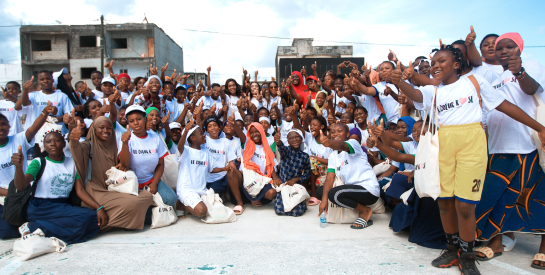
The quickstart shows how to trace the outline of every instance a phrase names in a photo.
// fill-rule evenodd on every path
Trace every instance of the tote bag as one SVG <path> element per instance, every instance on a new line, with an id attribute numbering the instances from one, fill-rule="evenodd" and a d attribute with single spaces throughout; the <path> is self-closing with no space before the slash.
<path id="1" fill-rule="evenodd" d="M 168 226 L 176 222 L 178 218 L 172 206 L 164 204 L 161 195 L 157 192 L 156 194 L 152 194 L 154 203 L 157 206 L 152 209 L 152 221 L 151 228 L 153 229 Z M 149 191 L 149 187 L 146 186 L 145 190 Z"/>
<path id="2" fill-rule="evenodd" d="M 535 120 L 540 123 L 540 124 L 545 125 L 545 106 L 539 95 L 535 94 L 533 96 L 534 101 L 536 105 L 536 113 Z M 536 145 L 539 156 L 539 163 L 543 170 L 544 168 L 545 170 L 545 154 L 541 148 L 542 145 L 540 140 L 536 131 L 532 130 L 531 135 Z"/>
<path id="3" fill-rule="evenodd" d="M 206 206 L 208 211 L 206 215 L 205 219 L 201 219 L 203 222 L 211 224 L 225 223 L 229 223 L 237 221 L 236 215 L 233 210 L 223 205 L 222 201 L 218 194 L 214 193 L 214 190 L 211 188 L 206 191 L 206 194 L 202 196 L 203 201 Z"/>
<path id="4" fill-rule="evenodd" d="M 175 154 L 171 154 L 162 136 L 162 135 L 159 134 L 164 145 L 169 155 L 164 158 L 164 171 L 161 177 L 161 180 L 174 190 L 176 190 L 177 183 L 178 179 L 179 165 L 178 158 Z"/>
<path id="5" fill-rule="evenodd" d="M 106 171 L 108 178 L 105 183 L 108 185 L 108 191 L 114 191 L 122 193 L 132 194 L 133 195 L 138 196 L 138 186 L 139 188 L 138 180 L 136 175 L 133 171 L 129 170 L 125 172 L 121 171 L 114 167 L 113 167 Z"/>
<path id="6" fill-rule="evenodd" d="M 284 212 L 289 212 L 299 204 L 304 201 L 310 198 L 310 196 L 307 191 L 303 186 L 299 184 L 295 184 L 292 186 L 286 184 L 282 187 L 281 191 L 281 195 L 283 203 L 284 208 Z"/>
<path id="7" fill-rule="evenodd" d="M 437 87 L 432 102 L 432 107 L 430 113 L 430 123 L 428 127 L 428 132 L 424 135 L 422 135 L 424 127 L 422 127 L 420 139 L 415 158 L 415 176 L 414 174 L 415 189 L 419 197 L 430 197 L 435 200 L 441 193 L 439 166 L 439 142 L 437 122 L 437 112 L 435 104 L 437 93 Z M 425 125 L 427 117 L 427 115 L 422 124 Z"/>
<path id="8" fill-rule="evenodd" d="M 248 193 L 252 198 L 255 198 L 261 191 L 265 185 L 269 183 L 272 179 L 261 175 L 252 170 L 248 169 L 245 168 L 244 163 L 242 163 L 242 171 L 244 176 L 243 179 L 243 186 Z"/>
<path id="9" fill-rule="evenodd" d="M 13 250 L 15 254 L 19 257 L 21 261 L 25 261 L 32 258 L 48 253 L 55 252 L 63 252 L 66 248 L 66 243 L 58 238 L 53 237 L 47 238 L 44 234 L 41 229 L 37 228 L 34 232 L 19 239 L 14 242 Z"/>
<path id="10" fill-rule="evenodd" d="M 332 223 L 341 224 L 352 223 L 359 217 L 359 213 L 355 210 L 342 207 L 334 203 L 328 199 L 328 203 L 327 222 Z M 339 177 L 335 174 L 335 180 L 332 188 L 339 186 L 345 185 Z M 337 157 L 333 152 L 330 156 L 330 161 L 337 162 Z"/>

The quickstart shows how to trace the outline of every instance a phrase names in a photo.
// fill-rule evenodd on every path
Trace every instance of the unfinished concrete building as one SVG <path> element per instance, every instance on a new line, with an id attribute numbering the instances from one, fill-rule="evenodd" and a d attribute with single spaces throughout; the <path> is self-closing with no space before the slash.
<path id="1" fill-rule="evenodd" d="M 101 47 L 100 43 L 101 25 L 66 25 L 44 26 L 26 25 L 21 27 L 20 32 L 22 75 L 23 82 L 30 79 L 33 74 L 36 78 L 38 72 L 42 70 L 58 71 L 64 67 L 68 68 L 73 78 L 72 84 L 80 80 L 89 80 L 92 71 L 101 70 Z M 156 24 L 147 23 L 137 24 L 133 23 L 104 25 L 104 35 L 105 39 L 104 48 L 104 63 L 114 60 L 113 69 L 116 74 L 127 73 L 133 78 L 139 76 L 148 76 L 150 63 L 159 69 L 168 62 L 169 67 L 166 73 L 169 77 L 175 68 L 178 72 L 183 72 L 183 49 L 160 28 Z"/>

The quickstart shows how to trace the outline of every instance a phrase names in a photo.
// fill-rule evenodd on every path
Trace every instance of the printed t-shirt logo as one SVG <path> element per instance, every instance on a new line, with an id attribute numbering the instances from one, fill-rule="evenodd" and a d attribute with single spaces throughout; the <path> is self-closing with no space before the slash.
<path id="1" fill-rule="evenodd" d="M 207 161 L 195 160 L 190 160 L 190 164 L 201 165 L 199 166 L 204 166 L 208 165 L 208 162 Z"/>
<path id="2" fill-rule="evenodd" d="M 448 111 L 454 108 L 461 106 L 466 103 L 474 103 L 473 96 L 468 96 L 470 97 L 465 97 L 459 98 L 459 99 L 449 103 L 438 105 L 437 108 L 439 113 L 446 111 Z"/>
<path id="3" fill-rule="evenodd" d="M 345 161 L 341 162 L 340 166 L 338 166 L 336 170 L 339 171 L 341 170 L 341 168 L 348 164 L 348 160 L 343 160 Z"/>
<path id="4" fill-rule="evenodd" d="M 132 154 L 155 154 L 156 150 L 154 149 L 132 149 Z"/>
<path id="5" fill-rule="evenodd" d="M 71 174 L 62 173 L 57 175 L 52 179 L 51 184 L 51 188 L 50 190 L 52 195 L 61 196 L 68 196 L 69 194 L 72 189 L 72 185 L 74 181 L 74 176 Z"/>
<path id="6" fill-rule="evenodd" d="M 512 82 L 516 82 L 516 78 L 514 77 L 510 77 L 512 78 L 507 78 L 502 81 L 499 83 L 493 86 L 494 89 L 499 89 L 506 85 L 506 83 Z"/>

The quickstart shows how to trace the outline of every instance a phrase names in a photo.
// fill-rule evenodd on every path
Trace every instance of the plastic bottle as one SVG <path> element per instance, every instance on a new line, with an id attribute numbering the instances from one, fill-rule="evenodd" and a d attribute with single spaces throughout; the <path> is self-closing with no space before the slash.
<path id="1" fill-rule="evenodd" d="M 322 228 L 326 228 L 327 224 L 327 220 L 325 211 L 321 213 L 320 218 L 320 227 Z"/>

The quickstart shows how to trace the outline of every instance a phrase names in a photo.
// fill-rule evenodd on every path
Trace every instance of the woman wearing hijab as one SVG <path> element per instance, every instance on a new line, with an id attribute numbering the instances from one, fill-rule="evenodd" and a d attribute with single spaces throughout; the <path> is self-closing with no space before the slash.
<path id="1" fill-rule="evenodd" d="M 500 255 L 513 247 L 516 241 L 506 236 L 502 237 L 503 233 L 512 232 L 538 234 L 545 234 L 545 213 L 544 209 L 545 193 L 544 175 L 539 159 L 538 151 L 540 146 L 532 138 L 532 130 L 528 127 L 518 123 L 497 110 L 493 110 L 487 114 L 486 122 L 489 136 L 488 141 L 488 169 L 484 180 L 481 199 L 475 210 L 477 225 L 476 235 L 479 240 L 490 240 L 487 246 L 476 248 L 477 258 L 481 261 L 489 260 Z M 518 106 L 532 118 L 536 115 L 536 109 L 535 97 L 542 98 L 545 85 L 545 68 L 535 60 L 527 60 L 522 62 L 520 55 L 523 50 L 523 41 L 519 33 L 506 33 L 497 38 L 495 42 L 495 57 L 499 64 L 503 66 L 504 71 L 492 85 L 498 94 L 513 104 Z M 531 266 L 538 269 L 545 269 L 545 241 L 542 235 L 540 248 L 533 261 Z M 478 189 L 479 185 L 473 187 Z"/>
<path id="2" fill-rule="evenodd" d="M 295 70 L 287 80 L 286 79 L 286 84 L 289 89 L 291 96 L 295 99 L 300 97 L 302 100 L 302 105 L 300 106 L 307 106 L 307 102 L 308 88 L 303 82 L 303 77 L 300 72 L 296 71 Z M 312 98 L 313 100 L 316 94 L 314 94 Z"/>
<path id="3" fill-rule="evenodd" d="M 69 144 L 79 175 L 83 179 L 87 179 L 86 188 L 87 192 L 102 206 L 109 216 L 109 221 L 107 227 L 100 229 L 104 232 L 112 228 L 137 229 L 143 229 L 146 212 L 153 203 L 152 195 L 147 191 L 140 190 L 138 196 L 116 192 L 108 191 L 106 171 L 113 167 L 121 168 L 118 160 L 116 138 L 113 132 L 113 126 L 109 118 L 102 116 L 95 119 L 88 132 L 86 141 L 80 143 L 79 138 L 71 137 Z M 85 203 L 83 206 L 89 207 Z"/>
<path id="4" fill-rule="evenodd" d="M 63 93 L 67 95 L 70 101 L 75 108 L 77 112 L 83 112 L 83 104 L 86 102 L 81 97 L 79 93 L 75 91 L 71 83 L 72 77 L 66 68 L 64 68 L 59 72 L 53 73 L 54 82 L 54 86 Z"/>

